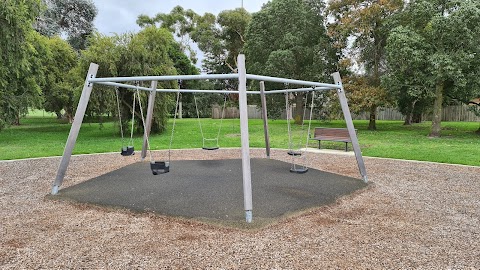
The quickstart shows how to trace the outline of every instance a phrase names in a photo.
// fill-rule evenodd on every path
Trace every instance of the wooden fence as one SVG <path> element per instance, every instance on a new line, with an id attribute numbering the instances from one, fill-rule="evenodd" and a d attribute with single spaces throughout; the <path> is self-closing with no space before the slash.
<path id="1" fill-rule="evenodd" d="M 448 106 L 443 108 L 442 115 L 442 121 L 471 122 L 476 122 L 480 121 L 480 117 L 476 116 L 473 112 L 469 110 L 469 106 L 465 105 L 458 105 L 454 106 Z M 401 121 L 406 118 L 399 111 L 394 108 L 377 108 L 377 120 L 396 120 Z M 255 105 L 248 105 L 248 115 L 249 119 L 262 119 L 261 112 Z M 229 107 L 225 109 L 225 118 L 239 118 L 239 112 L 237 107 Z M 222 111 L 222 107 L 218 105 L 214 105 L 212 108 L 212 118 L 217 119 L 221 118 Z M 352 118 L 355 120 L 369 120 L 369 113 L 362 113 L 360 114 L 352 114 Z M 427 114 L 422 118 L 425 120 L 431 120 L 433 115 Z M 282 113 L 282 118 L 286 118 L 286 114 Z"/>
<path id="2" fill-rule="evenodd" d="M 469 122 L 475 122 L 480 121 L 480 117 L 476 116 L 473 112 L 469 110 L 469 105 L 456 105 L 454 106 L 448 106 L 443 108 L 442 113 L 442 121 Z M 377 120 L 403 120 L 406 118 L 399 111 L 394 108 L 377 108 Z M 358 114 L 352 114 L 352 118 L 356 120 L 369 120 L 369 113 L 364 113 Z M 432 113 L 423 115 L 422 119 L 429 121 L 433 120 L 432 119 Z"/>

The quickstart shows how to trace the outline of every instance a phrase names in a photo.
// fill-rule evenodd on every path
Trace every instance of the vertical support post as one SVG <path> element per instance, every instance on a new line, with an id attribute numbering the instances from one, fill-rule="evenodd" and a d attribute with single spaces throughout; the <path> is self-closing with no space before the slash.
<path id="1" fill-rule="evenodd" d="M 144 134 L 141 156 L 142 161 L 145 159 L 148 147 L 148 139 L 150 135 L 151 127 L 152 123 L 154 106 L 155 102 L 156 93 L 157 85 L 157 81 L 152 81 L 151 86 L 151 90 L 149 96 L 148 103 L 146 120 Z"/>
<path id="2" fill-rule="evenodd" d="M 246 78 L 245 55 L 239 54 L 237 61 L 238 65 L 239 83 L 239 99 L 240 121 L 241 133 L 242 167 L 243 182 L 244 202 L 244 206 L 246 218 L 246 223 L 251 223 L 253 218 L 252 209 L 252 196 L 251 173 L 251 169 L 249 147 L 249 139 L 248 116 L 247 98 L 246 89 Z"/>
<path id="3" fill-rule="evenodd" d="M 64 179 L 66 171 L 68 167 L 69 163 L 81 126 L 89 100 L 91 92 L 93 88 L 93 83 L 90 83 L 89 80 L 95 78 L 99 67 L 97 64 L 91 63 L 87 74 L 82 92 L 77 108 L 74 119 L 66 144 L 64 151 L 57 173 L 52 189 L 51 194 L 53 195 L 57 194 L 60 187 Z"/>
<path id="4" fill-rule="evenodd" d="M 342 88 L 336 90 L 340 101 L 340 102 L 349 133 L 352 143 L 353 148 L 356 158 L 358 167 L 363 180 L 365 183 L 369 181 L 368 180 L 363 158 L 353 123 L 350 111 L 348 105 L 341 78 L 339 72 L 337 72 L 332 74 L 333 77 L 336 84 Z"/>
<path id="5" fill-rule="evenodd" d="M 177 118 L 180 119 L 184 118 L 183 117 L 183 104 L 180 100 L 178 107 L 178 114 Z"/>
<path id="6" fill-rule="evenodd" d="M 266 154 L 267 158 L 270 158 L 270 145 L 269 136 L 268 119 L 267 108 L 265 90 L 265 85 L 264 81 L 260 81 L 260 93 L 262 108 L 262 112 L 264 128 L 265 143 L 266 149 Z"/>

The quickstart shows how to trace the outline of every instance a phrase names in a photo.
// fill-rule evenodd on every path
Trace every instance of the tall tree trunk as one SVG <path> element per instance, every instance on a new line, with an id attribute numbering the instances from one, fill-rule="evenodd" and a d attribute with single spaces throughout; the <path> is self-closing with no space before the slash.
<path id="1" fill-rule="evenodd" d="M 412 122 L 415 123 L 421 123 L 422 121 L 422 117 L 423 117 L 421 113 L 413 113 L 412 118 Z"/>
<path id="2" fill-rule="evenodd" d="M 430 137 L 440 137 L 441 129 L 441 125 L 442 109 L 443 99 L 444 83 L 445 82 L 441 81 L 436 83 L 435 99 L 434 104 L 433 117 L 431 130 Z"/>
<path id="3" fill-rule="evenodd" d="M 411 105 L 411 109 L 409 113 L 406 116 L 405 120 L 404 125 L 411 125 L 413 120 L 415 106 L 418 100 L 414 100 Z"/>
<path id="4" fill-rule="evenodd" d="M 19 126 L 20 124 L 20 117 L 21 119 L 20 114 L 21 113 L 17 112 L 15 114 L 15 118 L 12 124 L 15 126 Z"/>
<path id="5" fill-rule="evenodd" d="M 370 110 L 370 116 L 368 130 L 376 130 L 376 116 L 377 106 L 372 106 Z"/>
<path id="6" fill-rule="evenodd" d="M 68 123 L 72 124 L 74 119 L 73 112 L 74 114 L 73 110 L 71 110 L 68 108 L 63 109 L 65 110 L 65 114 L 64 115 L 65 117 L 68 121 Z"/>
<path id="7" fill-rule="evenodd" d="M 413 115 L 411 112 L 409 113 L 406 115 L 405 114 L 405 118 L 404 125 L 412 125 L 412 121 Z"/>
<path id="8" fill-rule="evenodd" d="M 304 102 L 304 98 L 303 94 L 296 94 L 295 99 L 296 109 L 295 107 L 295 112 L 294 116 L 295 124 L 300 125 L 304 124 L 303 123 Z"/>

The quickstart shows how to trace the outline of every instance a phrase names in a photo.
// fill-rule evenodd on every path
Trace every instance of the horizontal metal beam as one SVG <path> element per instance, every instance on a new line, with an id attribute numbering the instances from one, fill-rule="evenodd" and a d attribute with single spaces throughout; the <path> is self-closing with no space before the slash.
<path id="1" fill-rule="evenodd" d="M 181 80 L 185 80 L 224 79 L 238 79 L 238 74 L 204 74 L 200 75 L 183 75 L 161 76 L 148 76 L 126 77 L 117 77 L 95 78 L 89 79 L 89 83 L 104 83 L 108 82 L 112 83 L 119 82 L 144 81 L 164 81 Z M 299 80 L 289 79 L 275 77 L 247 74 L 247 79 L 273 82 L 293 84 L 299 85 L 320 87 L 324 87 L 330 89 L 339 89 L 339 85 Z M 147 88 L 141 90 L 149 91 Z"/>
<path id="2" fill-rule="evenodd" d="M 191 89 L 157 89 L 156 91 L 158 92 L 175 93 L 179 92 L 184 93 L 204 93 L 223 94 L 237 94 L 240 92 L 237 90 L 209 90 Z"/>
<path id="3" fill-rule="evenodd" d="M 216 90 L 184 89 L 156 89 L 156 92 L 171 93 L 175 93 L 179 92 L 184 93 L 206 93 L 225 94 L 237 94 L 240 92 L 237 90 Z M 119 87 L 124 88 L 133 89 L 137 89 L 137 86 L 126 84 L 117 83 L 109 82 L 97 82 L 96 84 Z M 152 89 L 151 88 L 141 87 L 139 85 L 138 89 L 140 90 L 147 91 L 152 91 Z"/>
<path id="4" fill-rule="evenodd" d="M 257 75 L 247 74 L 247 79 L 262 81 L 265 81 L 283 83 L 294 84 L 299 85 L 310 86 L 327 87 L 331 89 L 337 89 L 341 88 L 338 85 L 315 82 L 298 80 L 273 77 Z"/>
<path id="5" fill-rule="evenodd" d="M 313 88 L 312 87 L 308 88 L 303 88 L 293 89 L 275 90 L 265 91 L 265 94 L 269 94 L 286 93 L 302 92 L 319 91 L 336 90 L 328 87 L 317 87 Z"/>
<path id="6" fill-rule="evenodd" d="M 139 81 L 161 81 L 184 80 L 196 80 L 213 79 L 211 80 L 218 79 L 238 79 L 238 74 L 204 74 L 202 75 L 183 75 L 161 76 L 148 76 L 126 77 L 117 77 L 95 78 L 91 79 L 88 81 L 92 83 L 105 82 L 116 82 Z"/>
<path id="7" fill-rule="evenodd" d="M 240 92 L 237 90 L 212 90 L 190 89 L 156 89 L 156 92 L 177 93 L 177 92 L 186 93 L 204 93 L 225 94 L 237 94 Z M 337 90 L 330 87 L 311 87 L 307 88 L 286 89 L 280 90 L 273 90 L 265 91 L 265 95 L 266 94 L 291 93 L 298 92 L 323 91 L 332 90 Z M 137 89 L 137 86 L 133 85 L 113 82 L 96 82 L 95 84 L 125 88 L 132 89 Z M 139 90 L 146 91 L 150 92 L 153 89 L 145 87 L 139 86 L 138 87 Z M 260 94 L 260 91 L 247 91 L 247 94 Z"/>
<path id="8" fill-rule="evenodd" d="M 133 85 L 119 83 L 111 82 L 96 82 L 93 84 L 97 84 L 109 86 L 113 86 L 122 88 L 135 89 L 136 91 L 137 87 L 137 86 Z M 148 91 L 152 91 L 152 89 L 150 88 L 138 86 L 138 87 L 139 90 Z"/>

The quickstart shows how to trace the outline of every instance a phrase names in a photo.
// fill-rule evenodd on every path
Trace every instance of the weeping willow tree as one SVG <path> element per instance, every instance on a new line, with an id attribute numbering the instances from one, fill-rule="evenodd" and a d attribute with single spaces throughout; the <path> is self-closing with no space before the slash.
<path id="1" fill-rule="evenodd" d="M 193 66 L 187 56 L 181 52 L 178 44 L 174 39 L 171 33 L 164 29 L 150 26 L 135 34 L 130 33 L 113 36 L 107 36 L 96 33 L 89 40 L 90 45 L 87 50 L 83 51 L 78 65 L 75 69 L 75 74 L 78 98 L 86 71 L 92 61 L 100 66 L 96 77 L 107 77 L 154 76 L 184 74 L 194 74 L 198 73 L 197 69 Z M 92 93 L 87 114 L 100 116 L 105 114 L 118 115 L 115 92 L 112 87 L 97 85 Z M 122 126 L 127 130 L 133 113 L 135 114 L 135 124 L 137 132 L 143 132 L 140 109 L 137 102 L 133 112 L 133 102 L 134 91 L 120 88 L 120 112 L 122 120 Z M 155 113 L 152 124 L 152 132 L 159 133 L 165 130 L 169 115 L 174 105 L 174 94 L 158 93 L 154 109 Z M 177 81 L 158 82 L 158 88 L 178 88 Z M 144 107 L 143 110 L 145 115 L 148 96 L 144 91 L 140 91 L 141 102 Z M 150 82 L 138 82 L 138 86 L 150 88 Z"/>
<path id="2" fill-rule="evenodd" d="M 32 26 L 35 19 L 40 10 L 40 0 L 4 0 L 0 2 L 0 105 L 0 130 L 6 125 L 15 124 L 19 124 L 20 116 L 26 112 L 30 106 L 37 106 L 41 105 L 40 89 L 38 82 L 43 76 L 41 68 L 39 68 L 38 52 L 36 49 L 41 47 L 41 44 L 36 48 L 35 45 L 36 36 Z"/>

